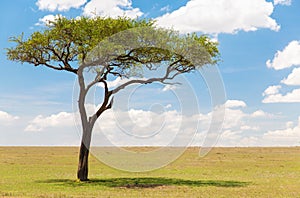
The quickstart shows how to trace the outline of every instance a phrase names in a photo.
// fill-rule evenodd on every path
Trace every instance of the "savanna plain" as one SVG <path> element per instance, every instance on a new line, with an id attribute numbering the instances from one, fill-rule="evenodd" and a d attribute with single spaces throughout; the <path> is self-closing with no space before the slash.
<path id="1" fill-rule="evenodd" d="M 166 167 L 153 171 L 141 173 L 132 173 L 113 169 L 98 161 L 95 157 L 91 156 L 90 161 L 90 167 L 89 182 L 80 182 L 76 180 L 76 174 L 78 154 L 78 148 L 74 147 L 0 147 L 0 197 L 125 197 L 248 197 L 300 197 L 300 147 L 278 148 L 213 148 L 209 154 L 204 157 L 199 157 L 199 148 L 188 148 L 184 154 Z M 141 153 L 152 148 L 128 148 Z"/>

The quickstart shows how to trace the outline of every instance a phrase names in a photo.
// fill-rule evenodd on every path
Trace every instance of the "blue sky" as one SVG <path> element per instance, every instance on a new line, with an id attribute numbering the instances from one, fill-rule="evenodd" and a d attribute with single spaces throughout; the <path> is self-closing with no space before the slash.
<path id="1" fill-rule="evenodd" d="M 58 14 L 68 17 L 87 16 L 98 15 L 115 17 L 121 15 L 126 15 L 130 17 L 153 18 L 157 20 L 157 25 L 166 28 L 172 27 L 182 33 L 195 32 L 208 35 L 219 42 L 219 47 L 222 61 L 217 66 L 223 79 L 227 97 L 225 106 L 226 114 L 218 146 L 291 146 L 300 145 L 300 71 L 300 2 L 293 0 L 276 0 L 272 1 L 258 0 L 198 0 L 170 1 L 112 0 L 108 1 L 102 0 L 14 0 L 1 2 L 0 11 L 1 46 L 0 61 L 1 72 L 0 77 L 0 145 L 79 145 L 79 136 L 73 120 L 73 88 L 75 76 L 66 72 L 59 72 L 41 67 L 36 68 L 31 65 L 11 62 L 6 59 L 5 49 L 13 45 L 7 41 L 9 37 L 19 35 L 24 32 L 25 36 L 43 28 L 43 23 Z M 161 92 L 164 86 L 158 85 L 139 89 L 127 113 L 132 121 L 131 125 L 125 122 L 127 118 L 123 112 L 119 112 L 117 122 L 125 124 L 125 130 L 142 131 L 152 130 L 153 126 L 160 125 L 159 120 L 152 120 L 148 126 L 146 119 L 155 115 L 155 108 L 163 111 L 164 119 L 169 119 L 164 130 L 171 133 L 162 132 L 160 136 L 146 142 L 133 140 L 121 133 L 116 122 L 109 122 L 113 117 L 113 112 L 107 112 L 100 121 L 108 124 L 99 126 L 115 144 L 125 145 L 135 144 L 139 145 L 156 143 L 165 144 L 170 136 L 177 133 L 173 126 L 177 119 L 181 120 L 181 127 L 187 130 L 185 138 L 190 138 L 196 132 L 193 144 L 200 145 L 205 137 L 210 121 L 212 109 L 205 83 L 201 76 L 189 76 L 190 80 L 200 101 L 200 112 L 189 112 L 191 117 L 180 115 L 178 108 L 184 103 L 192 103 L 185 108 L 189 109 L 193 103 L 183 98 L 179 103 L 171 89 L 162 94 L 158 102 L 154 102 L 156 98 L 150 97 Z M 195 123 L 199 121 L 199 129 L 189 127 L 191 119 Z M 152 104 L 157 104 L 151 109 L 141 107 Z"/>

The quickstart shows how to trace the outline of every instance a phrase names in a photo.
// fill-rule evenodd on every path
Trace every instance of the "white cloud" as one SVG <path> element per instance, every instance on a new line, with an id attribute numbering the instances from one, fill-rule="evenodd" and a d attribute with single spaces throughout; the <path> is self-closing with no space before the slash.
<path id="1" fill-rule="evenodd" d="M 290 92 L 284 95 L 280 93 L 269 95 L 268 95 L 264 98 L 262 102 L 265 103 L 296 103 L 300 102 L 300 89 L 295 89 Z"/>
<path id="2" fill-rule="evenodd" d="M 189 0 L 186 5 L 170 13 L 168 13 L 156 19 L 159 26 L 166 27 L 171 27 L 184 33 L 191 32 L 201 32 L 214 34 L 223 33 L 235 33 L 241 30 L 246 31 L 255 31 L 259 28 L 266 28 L 277 31 L 281 28 L 271 16 L 274 8 L 273 3 L 262 0 Z"/>
<path id="3" fill-rule="evenodd" d="M 264 91 L 263 96 L 266 96 L 278 94 L 280 89 L 283 88 L 279 85 L 275 85 L 277 86 L 270 86 Z"/>
<path id="4" fill-rule="evenodd" d="M 258 110 L 254 112 L 250 115 L 255 118 L 262 117 L 267 117 L 271 116 L 271 115 L 261 110 Z"/>
<path id="5" fill-rule="evenodd" d="M 38 0 L 36 3 L 37 7 L 38 5 L 39 10 L 47 10 L 53 12 L 57 10 L 60 11 L 67 11 L 72 8 L 78 8 L 85 4 L 88 1 L 86 0 Z"/>
<path id="6" fill-rule="evenodd" d="M 13 124 L 11 123 L 19 119 L 19 117 L 18 116 L 14 116 L 6 112 L 2 111 L 0 111 L 0 123 L 3 125 L 8 125 Z"/>
<path id="7" fill-rule="evenodd" d="M 149 126 L 152 122 L 153 119 L 152 119 L 155 114 L 155 113 L 150 111 L 146 111 L 140 110 L 130 109 L 128 112 L 129 116 L 134 124 L 135 124 L 140 127 L 145 127 Z"/>
<path id="8" fill-rule="evenodd" d="M 119 16 L 126 16 L 131 18 L 135 18 L 140 16 L 143 15 L 139 8 L 134 8 L 133 9 L 131 0 L 108 0 L 110 1 L 104 0 L 92 0 L 86 4 L 83 10 L 83 14 L 86 16 L 92 17 L 96 15 L 98 15 L 107 17 L 107 16 L 115 18 Z"/>
<path id="9" fill-rule="evenodd" d="M 95 127 L 95 141 L 97 146 L 106 144 L 100 141 L 103 139 L 102 133 L 112 143 L 119 146 L 130 145 L 140 146 L 142 145 L 155 146 L 169 145 L 177 137 L 180 136 L 181 140 L 174 145 L 179 145 L 188 144 L 192 137 L 195 136 L 195 138 L 192 145 L 201 145 L 207 133 L 211 123 L 212 115 L 212 111 L 206 114 L 182 115 L 181 113 L 174 110 L 166 110 L 162 113 L 157 113 L 150 111 L 138 109 L 130 109 L 128 112 L 113 110 L 105 112 L 98 122 L 97 127 Z M 241 109 L 246 107 L 245 101 L 231 100 L 227 101 L 226 112 L 222 130 L 220 132 L 221 136 L 220 145 L 238 145 L 244 137 L 244 132 L 249 132 L 258 131 L 266 126 L 265 122 L 274 122 L 275 116 L 261 110 L 258 110 L 252 113 L 247 113 Z M 254 141 L 255 137 L 250 139 Z"/>
<path id="10" fill-rule="evenodd" d="M 63 112 L 59 112 L 61 113 L 51 115 L 47 117 L 40 115 L 34 118 L 27 126 L 24 131 L 28 131 L 35 132 L 42 131 L 47 128 L 52 127 L 65 127 L 74 126 L 74 115 L 71 113 Z"/>
<path id="11" fill-rule="evenodd" d="M 235 109 L 227 108 L 226 110 L 225 119 L 223 125 L 223 129 L 237 130 L 235 129 L 240 128 L 241 125 L 244 125 L 243 119 L 247 116 L 243 111 L 239 109 Z"/>
<path id="12" fill-rule="evenodd" d="M 292 1 L 293 0 L 274 0 L 274 5 L 287 5 L 287 6 L 291 5 Z"/>
<path id="13" fill-rule="evenodd" d="M 116 79 L 112 81 L 108 81 L 107 84 L 109 88 L 113 88 L 121 85 L 122 84 L 123 84 L 131 80 L 135 80 L 133 78 L 127 79 L 129 78 L 125 78 L 117 77 Z M 98 84 L 101 86 L 103 86 L 103 84 Z"/>
<path id="14" fill-rule="evenodd" d="M 177 89 L 178 87 L 175 85 L 165 85 L 163 89 L 161 90 L 164 92 L 169 91 L 173 91 Z"/>
<path id="15" fill-rule="evenodd" d="M 287 45 L 282 51 L 278 51 L 274 56 L 273 60 L 267 60 L 266 64 L 268 68 L 273 68 L 276 70 L 280 70 L 288 68 L 295 66 L 300 66 L 300 42 L 294 40 Z M 283 86 L 278 85 L 276 86 L 271 86 L 266 89 L 263 94 L 265 97 L 262 102 L 265 103 L 293 103 L 300 102 L 300 89 L 295 89 L 285 94 L 279 93 Z M 300 68 L 298 67 L 293 69 L 292 73 L 289 74 L 288 77 L 281 80 L 281 83 L 290 86 L 300 85 Z"/>
<path id="16" fill-rule="evenodd" d="M 298 125 L 293 128 L 291 124 L 288 124 L 286 129 L 280 130 L 269 131 L 263 135 L 263 140 L 264 138 L 265 142 L 270 144 L 271 143 L 275 144 L 279 146 L 296 146 L 300 144 L 300 116 L 298 119 Z"/>
<path id="17" fill-rule="evenodd" d="M 287 68 L 294 66 L 299 66 L 300 64 L 300 42 L 298 41 L 292 41 L 285 47 L 283 51 L 277 51 L 277 52 L 274 56 L 273 60 L 272 61 L 270 60 L 267 61 L 266 64 L 268 68 L 274 68 L 275 70 L 279 70 Z"/>
<path id="18" fill-rule="evenodd" d="M 275 116 L 262 110 L 258 110 L 252 113 L 246 113 L 243 109 L 247 106 L 245 102 L 244 101 L 236 100 L 228 100 L 225 105 L 226 106 L 225 115 L 225 119 L 223 125 L 223 130 L 228 130 L 235 133 L 241 133 L 248 130 L 256 131 L 260 128 L 257 125 L 256 120 L 253 119 L 261 119 L 275 117 Z"/>
<path id="19" fill-rule="evenodd" d="M 125 111 L 113 110 L 105 112 L 100 118 L 97 123 L 95 127 L 94 134 L 95 139 L 94 142 L 101 141 L 99 142 L 103 143 L 102 133 L 109 140 L 107 141 L 115 145 L 162 145 L 167 145 L 172 142 L 177 135 L 187 129 L 190 124 L 193 128 L 193 132 L 195 133 L 197 129 L 197 122 L 196 118 L 192 118 L 188 116 L 184 116 L 176 111 L 172 110 L 161 113 L 155 113 L 155 112 L 138 109 L 131 109 L 125 113 Z M 193 134 L 186 134 L 185 139 L 193 139 Z M 105 146 L 110 143 L 104 142 Z"/>
<path id="20" fill-rule="evenodd" d="M 244 107 L 246 107 L 247 106 L 245 102 L 244 101 L 236 100 L 227 100 L 225 104 L 226 107 L 229 108 Z"/>
<path id="21" fill-rule="evenodd" d="M 163 108 L 168 109 L 172 108 L 172 104 L 168 104 Z"/>
<path id="22" fill-rule="evenodd" d="M 37 26 L 41 26 L 50 25 L 51 22 L 55 22 L 60 16 L 61 18 L 61 15 L 48 15 L 44 16 L 45 17 L 39 19 L 39 23 L 38 21 L 35 25 Z"/>
<path id="23" fill-rule="evenodd" d="M 292 128 L 294 126 L 294 122 L 290 121 L 289 120 L 286 124 L 286 128 Z"/>
<path id="24" fill-rule="evenodd" d="M 277 121 L 280 117 L 277 116 L 259 109 L 251 113 L 245 112 L 247 111 L 243 109 L 246 107 L 246 103 L 244 101 L 236 100 L 230 100 L 225 103 L 227 103 L 226 107 L 225 120 L 223 124 L 222 133 L 218 142 L 217 146 L 263 146 L 261 139 L 263 134 L 261 133 L 258 135 L 252 135 L 253 133 L 257 134 L 263 130 L 270 129 L 270 127 L 278 127 L 273 124 L 275 120 Z M 272 144 L 272 146 L 276 146 L 276 144 Z"/>
<path id="25" fill-rule="evenodd" d="M 258 131 L 259 129 L 260 128 L 256 126 L 252 126 L 244 125 L 245 126 L 241 126 L 240 129 L 243 131 L 251 130 L 252 131 Z"/>
<path id="26" fill-rule="evenodd" d="M 115 88 L 123 84 L 132 80 L 146 80 L 146 78 L 135 78 L 133 77 L 129 78 L 125 78 L 117 77 L 116 79 L 111 81 L 107 81 L 108 88 Z M 104 87 L 103 83 L 99 83 L 98 86 L 103 87 Z"/>
<path id="27" fill-rule="evenodd" d="M 166 108 L 164 112 L 160 113 L 139 109 L 131 109 L 128 111 L 122 111 L 114 109 L 107 111 L 101 116 L 96 125 L 94 130 L 93 145 L 103 145 L 103 137 L 112 143 L 117 146 L 143 146 L 147 145 L 152 146 L 181 145 L 189 145 L 190 141 L 195 136 L 192 145 L 202 145 L 210 125 L 211 124 L 212 112 L 205 114 L 183 115 L 175 110 L 169 110 Z M 226 115 L 218 146 L 276 146 L 285 145 L 289 146 L 297 144 L 297 136 L 299 140 L 300 119 L 298 125 L 294 126 L 293 122 L 283 122 L 279 125 L 287 128 L 282 130 L 277 130 L 273 123 L 278 121 L 279 117 L 272 116 L 271 114 L 260 110 L 248 113 L 244 109 L 246 105 L 245 101 L 235 100 L 228 100 L 226 108 Z M 25 131 L 51 131 L 56 132 L 60 131 L 63 136 L 65 131 L 74 131 L 67 127 L 74 126 L 73 117 L 72 113 L 61 112 L 61 113 L 45 116 L 40 115 L 33 119 L 27 126 Z M 256 134 L 263 129 L 268 132 L 257 135 L 253 135 L 252 131 Z M 87 108 L 96 108 L 93 105 L 87 104 Z M 177 138 L 177 141 L 173 141 Z"/>
<path id="28" fill-rule="evenodd" d="M 277 130 L 268 130 L 265 133 L 256 135 L 243 135 L 242 131 L 225 130 L 220 139 L 217 145 L 218 146 L 254 146 L 299 146 L 300 144 L 300 116 L 299 119 L 298 124 L 297 126 L 293 126 L 293 122 L 290 122 L 286 123 L 286 127 L 285 129 Z M 241 129 L 242 130 L 260 131 L 261 129 L 260 128 L 256 128 L 252 126 L 251 127 L 247 126 L 242 126 Z"/>
<path id="29" fill-rule="evenodd" d="M 161 8 L 160 11 L 165 12 L 169 12 L 170 10 L 170 6 L 168 5 L 166 6 Z"/>
<path id="30" fill-rule="evenodd" d="M 282 87 L 281 85 L 277 85 L 275 86 L 270 86 L 266 89 L 262 95 L 264 96 L 263 103 L 293 103 L 300 102 L 300 89 L 295 89 L 290 92 L 286 93 L 285 95 L 279 92 Z M 295 80 L 292 78 L 288 78 L 289 80 L 286 79 L 281 82 L 285 82 L 287 84 L 292 84 L 296 85 L 297 84 L 297 80 Z"/>
<path id="31" fill-rule="evenodd" d="M 298 68 L 294 68 L 291 74 L 289 74 L 289 76 L 281 81 L 281 83 L 283 83 L 287 85 L 300 85 L 300 67 Z"/>

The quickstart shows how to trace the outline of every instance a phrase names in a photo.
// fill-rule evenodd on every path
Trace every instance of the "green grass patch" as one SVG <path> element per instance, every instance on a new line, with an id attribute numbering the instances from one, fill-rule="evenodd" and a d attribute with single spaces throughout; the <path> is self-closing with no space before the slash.
<path id="1" fill-rule="evenodd" d="M 248 185 L 248 182 L 226 181 L 217 181 L 209 180 L 205 181 L 197 180 L 187 180 L 167 178 L 155 177 L 143 177 L 139 178 L 119 178 L 97 179 L 92 179 L 86 182 L 81 182 L 76 180 L 64 179 L 54 179 L 37 181 L 40 183 L 46 183 L 59 185 L 64 186 L 70 186 L 74 187 L 83 186 L 101 186 L 107 187 L 130 188 L 153 188 L 161 186 L 191 186 L 196 187 L 205 186 L 228 187 L 240 187 Z"/>

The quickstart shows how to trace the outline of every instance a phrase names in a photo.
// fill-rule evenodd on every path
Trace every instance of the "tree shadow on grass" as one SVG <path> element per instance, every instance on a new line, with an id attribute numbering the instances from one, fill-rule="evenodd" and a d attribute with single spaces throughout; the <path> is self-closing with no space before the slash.
<path id="1" fill-rule="evenodd" d="M 49 183 L 59 185 L 76 187 L 77 186 L 100 186 L 116 188 L 153 188 L 163 186 L 184 186 L 199 187 L 203 186 L 228 187 L 244 187 L 249 185 L 249 182 L 232 181 L 210 180 L 187 180 L 171 178 L 153 177 L 146 177 L 142 178 L 118 178 L 96 179 L 92 179 L 86 182 L 80 182 L 75 180 L 65 179 L 52 179 L 41 181 L 36 181 L 39 183 Z"/>

